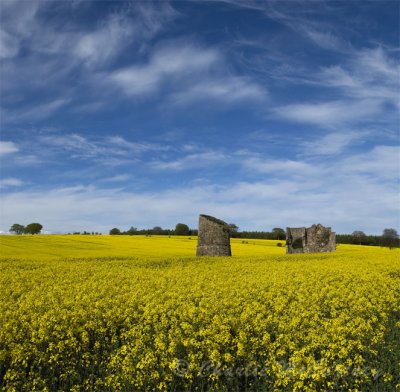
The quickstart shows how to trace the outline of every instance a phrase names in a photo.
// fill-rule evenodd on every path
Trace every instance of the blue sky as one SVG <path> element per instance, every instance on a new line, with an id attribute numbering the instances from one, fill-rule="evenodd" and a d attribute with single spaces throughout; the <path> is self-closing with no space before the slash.
<path id="1" fill-rule="evenodd" d="M 0 231 L 6 232 L 13 223 L 41 222 L 47 232 L 92 231 L 106 232 L 113 227 L 172 228 L 180 221 L 195 229 L 199 213 L 206 213 L 238 225 L 241 230 L 270 230 L 274 227 L 301 226 L 322 223 L 343 234 L 360 229 L 370 234 L 380 234 L 384 228 L 400 229 L 399 68 L 399 1 L 393 1 L 201 1 L 36 1 L 2 0 L 0 4 L 1 108 L 0 116 L 1 214 Z"/>

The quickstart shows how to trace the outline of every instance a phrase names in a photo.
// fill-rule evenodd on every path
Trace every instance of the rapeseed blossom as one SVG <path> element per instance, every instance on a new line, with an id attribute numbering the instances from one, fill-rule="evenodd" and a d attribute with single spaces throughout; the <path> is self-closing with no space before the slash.
<path id="1" fill-rule="evenodd" d="M 339 245 L 336 253 L 288 255 L 272 241 L 233 241 L 231 258 L 194 258 L 196 238 L 178 237 L 43 236 L 31 237 L 1 237 L 2 253 L 0 261 L 0 389 L 7 391 L 36 391 L 179 391 L 184 390 L 235 391 L 301 391 L 330 390 L 335 391 L 400 390 L 400 314 L 400 255 L 397 250 Z M 24 249 L 17 248 L 18 241 L 24 242 Z"/>

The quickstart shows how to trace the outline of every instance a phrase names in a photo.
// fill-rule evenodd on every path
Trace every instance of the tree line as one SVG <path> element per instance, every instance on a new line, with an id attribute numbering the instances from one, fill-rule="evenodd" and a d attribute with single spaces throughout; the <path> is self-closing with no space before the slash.
<path id="1" fill-rule="evenodd" d="M 392 228 L 385 228 L 381 236 L 373 235 L 367 235 L 362 231 L 357 230 L 350 234 L 336 234 L 336 240 L 337 244 L 351 244 L 390 247 L 388 248 L 400 247 L 400 238 L 397 231 Z M 189 228 L 189 226 L 183 223 L 177 223 L 174 229 L 164 229 L 159 226 L 155 226 L 151 229 L 138 229 L 133 226 L 125 232 L 115 227 L 109 231 L 109 235 L 166 235 L 197 236 L 198 230 Z M 237 225 L 232 223 L 227 226 L 229 226 L 232 238 L 255 239 L 282 240 L 286 240 L 286 231 L 280 227 L 273 228 L 271 232 L 267 231 L 240 231 Z M 43 227 L 40 223 L 31 223 L 25 226 L 15 223 L 9 230 L 10 232 L 18 235 L 25 234 L 40 234 Z M 86 232 L 80 233 L 77 232 L 73 234 L 101 234 L 96 232 Z"/>
<path id="2" fill-rule="evenodd" d="M 188 225 L 182 223 L 178 223 L 175 227 L 175 229 L 164 229 L 159 226 L 155 226 L 151 229 L 138 229 L 132 226 L 128 231 L 122 231 L 116 227 L 112 228 L 109 232 L 110 235 L 176 235 L 189 236 L 191 235 L 196 236 L 198 233 L 197 229 L 190 229 Z"/>
<path id="3" fill-rule="evenodd" d="M 336 234 L 336 242 L 340 244 L 351 244 L 373 246 L 380 246 L 393 248 L 394 247 L 400 247 L 400 239 L 398 233 L 395 229 L 389 228 L 385 228 L 381 236 L 373 235 L 367 235 L 362 231 L 355 231 L 351 234 Z"/>
<path id="4" fill-rule="evenodd" d="M 164 229 L 159 226 L 156 226 L 151 229 L 144 229 L 138 230 L 135 226 L 126 231 L 122 231 L 116 227 L 112 228 L 109 232 L 110 235 L 170 235 L 195 236 L 198 234 L 198 230 L 189 228 L 189 226 L 183 223 L 177 223 L 174 229 Z M 234 224 L 228 224 L 232 238 L 242 238 L 265 239 L 283 240 L 287 237 L 285 231 L 281 228 L 274 228 L 272 232 L 252 231 L 247 231 L 239 232 L 238 226 Z"/>
<path id="5" fill-rule="evenodd" d="M 36 234 L 40 234 L 41 231 L 43 227 L 40 223 L 31 223 L 26 226 L 21 225 L 16 223 L 12 225 L 9 231 L 18 235 L 25 234 L 32 234 L 32 235 Z"/>

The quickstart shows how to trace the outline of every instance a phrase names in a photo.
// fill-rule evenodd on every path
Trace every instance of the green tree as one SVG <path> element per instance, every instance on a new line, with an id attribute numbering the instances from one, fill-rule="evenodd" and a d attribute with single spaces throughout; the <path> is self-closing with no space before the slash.
<path id="1" fill-rule="evenodd" d="M 43 227 L 40 223 L 31 223 L 26 226 L 24 231 L 26 234 L 30 234 L 34 235 L 35 234 L 39 234 L 41 231 Z"/>
<path id="2" fill-rule="evenodd" d="M 23 225 L 17 224 L 13 224 L 10 229 L 10 230 L 8 231 L 13 232 L 18 235 L 20 235 L 24 233 L 25 231 L 25 227 Z"/>
<path id="3" fill-rule="evenodd" d="M 232 237 L 236 237 L 238 233 L 239 227 L 235 224 L 231 223 L 229 224 L 228 224 L 230 231 L 230 236 Z"/>
<path id="4" fill-rule="evenodd" d="M 382 236 L 386 238 L 399 238 L 398 232 L 395 229 L 391 228 L 387 228 L 383 230 L 383 232 Z"/>
<path id="5" fill-rule="evenodd" d="M 132 235 L 137 234 L 138 230 L 137 228 L 132 226 L 126 233 L 129 235 Z"/>
<path id="6" fill-rule="evenodd" d="M 387 228 L 383 230 L 382 238 L 382 242 L 381 245 L 388 247 L 391 249 L 395 247 L 399 247 L 400 245 L 400 241 L 398 233 L 395 229 L 391 228 Z"/>
<path id="7" fill-rule="evenodd" d="M 362 231 L 354 231 L 352 234 L 352 236 L 354 240 L 354 242 L 358 243 L 360 246 L 362 243 L 366 238 L 366 234 Z"/>
<path id="8" fill-rule="evenodd" d="M 286 237 L 286 231 L 281 228 L 273 228 L 272 232 L 273 234 L 274 239 L 280 240 L 284 240 Z"/>
<path id="9" fill-rule="evenodd" d="M 181 223 L 178 223 L 175 228 L 175 234 L 178 235 L 186 236 L 190 235 L 190 231 L 189 227 L 185 224 Z"/>
<path id="10" fill-rule="evenodd" d="M 163 229 L 159 226 L 155 226 L 154 228 L 153 226 L 152 233 L 152 234 L 157 235 L 162 235 L 163 233 Z"/>
<path id="11" fill-rule="evenodd" d="M 117 235 L 121 234 L 121 231 L 117 228 L 112 228 L 109 232 L 110 235 Z"/>

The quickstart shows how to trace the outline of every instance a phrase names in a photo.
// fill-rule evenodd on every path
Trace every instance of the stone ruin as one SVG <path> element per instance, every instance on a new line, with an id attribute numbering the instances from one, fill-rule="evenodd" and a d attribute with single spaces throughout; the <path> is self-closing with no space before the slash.
<path id="1" fill-rule="evenodd" d="M 200 215 L 199 218 L 198 235 L 197 256 L 231 256 L 230 237 L 230 227 L 223 221 L 208 215 Z"/>
<path id="2" fill-rule="evenodd" d="M 330 227 L 325 227 L 320 224 L 313 225 L 309 228 L 302 227 L 300 228 L 287 228 L 286 235 L 286 253 L 309 253 L 328 252 L 332 252 L 336 250 L 336 236 L 335 232 L 332 232 Z"/>

